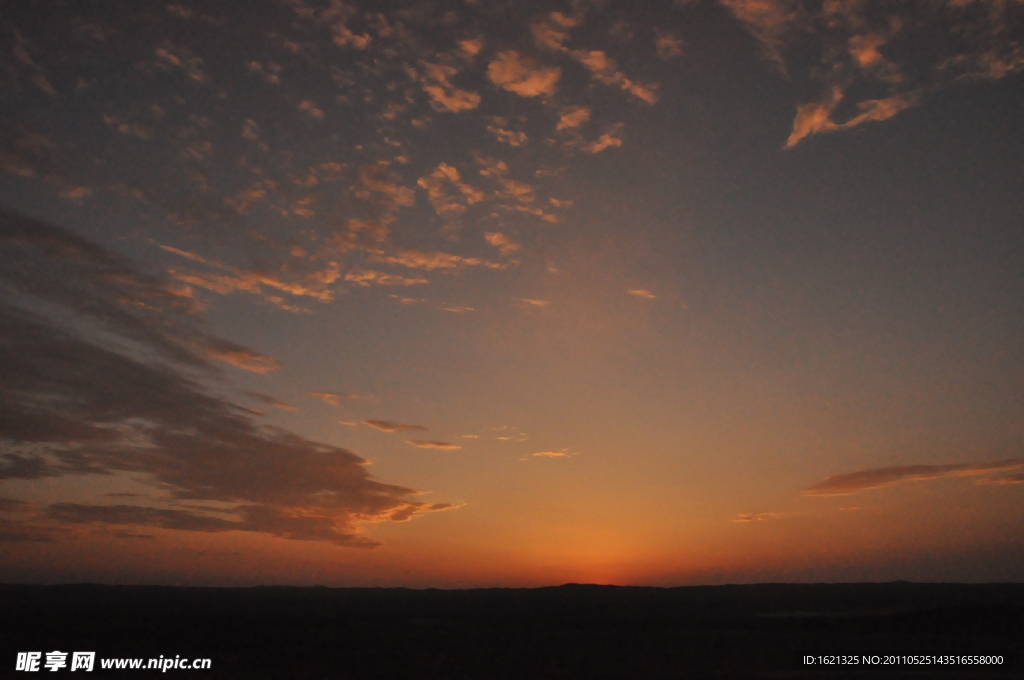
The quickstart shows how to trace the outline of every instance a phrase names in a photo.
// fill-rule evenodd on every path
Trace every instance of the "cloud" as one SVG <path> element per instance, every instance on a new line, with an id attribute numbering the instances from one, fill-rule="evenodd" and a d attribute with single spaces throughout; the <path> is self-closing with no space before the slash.
<path id="1" fill-rule="evenodd" d="M 0 222 L 0 274 L 8 284 L 103 328 L 106 335 L 91 332 L 89 324 L 66 324 L 67 313 L 50 317 L 0 302 L 0 478 L 32 479 L 97 474 L 126 474 L 157 487 L 172 500 L 214 501 L 230 509 L 220 516 L 144 505 L 55 504 L 19 524 L 0 528 L 7 540 L 48 540 L 83 524 L 150 526 L 189 531 L 255 531 L 283 537 L 368 547 L 374 544 L 357 533 L 358 524 L 427 512 L 434 506 L 415 500 L 416 489 L 380 482 L 367 473 L 366 460 L 343 448 L 312 441 L 285 430 L 258 425 L 247 410 L 210 393 L 191 373 L 208 366 L 193 346 L 210 338 L 196 329 L 198 311 L 189 299 L 170 294 L 159 280 L 143 276 L 127 260 L 50 225 L 5 215 Z"/>
<path id="2" fill-rule="evenodd" d="M 515 51 L 500 52 L 489 65 L 487 73 L 491 82 L 504 89 L 525 97 L 553 94 L 557 83 L 561 75 L 561 70 L 557 67 L 543 67 L 534 60 L 523 56 Z"/>
<path id="3" fill-rule="evenodd" d="M 388 420 L 368 419 L 361 421 L 366 425 L 385 432 L 412 431 L 426 431 L 430 428 L 420 425 L 409 424 Z"/>
<path id="4" fill-rule="evenodd" d="M 449 450 L 460 449 L 463 447 L 447 442 L 439 441 L 417 440 L 407 440 L 407 442 L 417 447 L 422 448 L 440 449 Z"/>
<path id="5" fill-rule="evenodd" d="M 802 55 L 801 64 L 813 53 L 822 65 L 802 75 L 819 84 L 822 94 L 815 101 L 799 104 L 787 148 L 811 135 L 849 129 L 861 124 L 886 120 L 919 102 L 920 95 L 965 78 L 1001 78 L 1024 68 L 1024 47 L 1019 34 L 1009 28 L 1024 22 L 1024 7 L 1017 3 L 954 2 L 929 4 L 918 9 L 896 3 L 882 7 L 858 2 L 833 2 L 816 5 L 788 0 L 720 0 L 759 42 L 767 58 L 785 73 L 785 56 L 790 53 Z M 884 91 L 884 95 L 838 106 L 843 93 Z M 943 34 L 949 39 L 936 43 L 933 36 Z M 931 48 L 922 51 L 918 46 L 926 39 Z"/>
<path id="6" fill-rule="evenodd" d="M 317 106 L 313 101 L 306 100 L 299 103 L 299 111 L 316 120 L 323 120 L 324 116 L 324 111 Z"/>
<path id="7" fill-rule="evenodd" d="M 390 169 L 390 163 L 386 161 L 379 161 L 361 167 L 358 172 L 358 184 L 353 187 L 353 194 L 358 198 L 376 203 L 386 210 L 394 211 L 404 207 L 414 206 L 415 202 L 415 196 L 413 190 L 401 185 L 399 176 Z"/>
<path id="8" fill-rule="evenodd" d="M 667 60 L 681 56 L 686 53 L 684 52 L 682 40 L 672 33 L 658 30 L 655 35 L 655 48 L 660 59 Z"/>
<path id="9" fill-rule="evenodd" d="M 574 129 L 579 127 L 589 121 L 591 116 L 591 108 L 583 106 L 574 106 L 563 111 L 560 116 L 559 121 L 556 127 L 557 130 Z"/>
<path id="10" fill-rule="evenodd" d="M 311 391 L 306 393 L 328 404 L 335 406 L 339 406 L 343 400 L 349 400 L 357 398 L 356 395 L 331 392 L 319 392 Z"/>
<path id="11" fill-rule="evenodd" d="M 286 280 L 277 274 L 243 269 L 204 258 L 196 254 L 166 245 L 159 245 L 162 250 L 227 273 L 219 274 L 194 270 L 180 271 L 175 268 L 168 269 L 168 274 L 176 280 L 221 294 L 245 292 L 257 295 L 286 309 L 292 309 L 281 303 L 281 298 L 265 290 L 267 288 L 297 297 L 309 297 L 322 302 L 330 302 L 334 297 L 334 292 L 329 286 L 340 278 L 339 264 L 330 261 L 323 270 L 308 273 L 302 281 Z"/>
<path id="12" fill-rule="evenodd" d="M 748 513 L 740 514 L 734 519 L 731 521 L 741 523 L 776 519 L 783 516 L 782 513 L 764 512 L 766 513 Z"/>
<path id="13" fill-rule="evenodd" d="M 457 168 L 441 162 L 429 175 L 419 179 L 416 183 L 427 191 L 429 201 L 437 214 L 443 217 L 456 217 L 464 213 L 468 206 L 484 200 L 484 193 L 461 181 L 461 176 Z"/>
<path id="14" fill-rule="evenodd" d="M 122 336 L 159 353 L 171 360 L 208 368 L 210 360 L 221 361 L 252 372 L 266 372 L 278 368 L 273 358 L 207 333 L 198 314 L 202 307 L 191 297 L 191 291 L 164 279 L 144 273 L 131 261 L 84 240 L 65 230 L 50 224 L 0 211 L 0 279 L 21 293 L 50 304 L 67 308 L 96 322 L 109 332 Z"/>
<path id="15" fill-rule="evenodd" d="M 1024 483 L 1024 473 L 1019 473 L 1015 474 L 998 477 L 994 477 L 978 480 L 978 484 L 987 485 L 1007 485 L 1020 484 Z"/>
<path id="16" fill-rule="evenodd" d="M 164 40 L 153 52 L 157 59 L 156 66 L 162 70 L 178 70 L 191 80 L 198 83 L 205 83 L 210 79 L 204 68 L 204 61 L 195 55 L 187 48 L 174 45 Z"/>
<path id="17" fill-rule="evenodd" d="M 565 50 L 564 44 L 570 35 L 568 30 L 579 24 L 578 19 L 566 15 L 560 12 L 551 12 L 546 18 L 534 22 L 531 26 L 531 32 L 537 45 L 544 48 L 556 50 Z"/>
<path id="18" fill-rule="evenodd" d="M 827 97 L 818 102 L 810 102 L 799 107 L 791 134 L 786 143 L 786 148 L 791 148 L 809 135 L 848 129 L 866 122 L 885 120 L 914 105 L 918 99 L 917 93 L 903 93 L 884 99 L 863 101 L 857 104 L 858 114 L 843 122 L 837 123 L 832 120 L 833 112 L 844 96 L 839 86 L 833 88 Z"/>
<path id="19" fill-rule="evenodd" d="M 649 299 L 653 299 L 657 297 L 656 295 L 644 289 L 629 289 L 628 293 L 635 296 L 644 298 Z"/>
<path id="20" fill-rule="evenodd" d="M 406 286 L 427 284 L 428 280 L 424 278 L 411 278 L 398 275 L 388 274 L 376 270 L 354 269 L 346 273 L 344 280 L 365 287 L 373 284 L 393 286 L 396 285 Z"/>
<path id="21" fill-rule="evenodd" d="M 781 0 L 718 0 L 729 9 L 740 22 L 744 24 L 747 28 L 761 44 L 766 57 L 776 64 L 779 68 L 785 70 L 781 52 L 784 42 L 785 34 L 799 18 L 799 14 L 792 3 Z"/>
<path id="22" fill-rule="evenodd" d="M 458 44 L 464 54 L 470 57 L 474 57 L 480 53 L 483 47 L 484 42 L 482 38 L 475 39 L 460 40 Z"/>
<path id="23" fill-rule="evenodd" d="M 432 106 L 436 111 L 457 112 L 474 109 L 479 106 L 481 99 L 479 94 L 461 89 L 452 84 L 449 78 L 458 74 L 458 69 L 444 64 L 432 64 L 424 62 L 422 66 L 423 72 L 421 79 L 423 89 L 430 97 Z"/>
<path id="24" fill-rule="evenodd" d="M 598 139 L 583 145 L 582 149 L 587 152 L 592 154 L 596 154 L 608 148 L 622 146 L 623 142 L 621 138 L 616 136 L 623 125 L 618 124 L 613 126 L 600 136 Z"/>
<path id="25" fill-rule="evenodd" d="M 488 243 L 499 249 L 502 255 L 508 256 L 520 250 L 521 246 L 508 239 L 504 234 L 497 232 L 486 232 L 484 236 Z"/>
<path id="26" fill-rule="evenodd" d="M 525 306 L 530 307 L 539 307 L 541 308 L 549 306 L 551 301 L 536 299 L 518 298 L 516 299 L 525 305 Z"/>
<path id="27" fill-rule="evenodd" d="M 529 140 L 525 132 L 505 129 L 503 126 L 507 124 L 506 119 L 499 117 L 491 117 L 492 123 L 485 128 L 500 142 L 517 148 Z"/>
<path id="28" fill-rule="evenodd" d="M 919 481 L 950 477 L 982 476 L 995 472 L 1009 471 L 1024 468 L 1024 459 L 1010 459 L 991 463 L 975 464 L 928 465 L 898 466 L 865 470 L 828 477 L 805 490 L 804 494 L 810 496 L 834 496 L 847 495 L 909 481 Z M 989 478 L 978 483 L 1001 483 Z"/>
<path id="29" fill-rule="evenodd" d="M 561 450 L 551 450 L 534 453 L 530 456 L 536 458 L 538 457 L 543 458 L 566 458 L 573 457 L 580 454 L 573 452 L 568 452 L 568 449 L 563 449 Z"/>
<path id="30" fill-rule="evenodd" d="M 654 104 L 658 101 L 657 84 L 642 84 L 631 80 L 618 70 L 616 63 L 602 50 L 579 50 L 569 52 L 575 59 L 590 71 L 594 78 L 605 84 L 615 86 L 635 96 L 648 104 Z"/>
<path id="31" fill-rule="evenodd" d="M 445 270 L 454 269 L 465 266 L 482 266 L 494 269 L 502 269 L 506 266 L 478 258 L 469 258 L 442 252 L 430 252 L 411 249 L 399 249 L 394 255 L 377 255 L 376 259 L 383 263 L 399 265 L 414 269 L 437 270 Z"/>
<path id="32" fill-rule="evenodd" d="M 297 407 L 281 402 L 271 396 L 256 392 L 246 392 L 247 395 L 267 405 L 285 410 L 297 410 Z"/>

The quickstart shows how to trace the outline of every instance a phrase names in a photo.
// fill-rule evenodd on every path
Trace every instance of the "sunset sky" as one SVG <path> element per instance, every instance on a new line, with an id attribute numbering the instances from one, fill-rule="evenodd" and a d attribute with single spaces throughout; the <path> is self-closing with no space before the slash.
<path id="1" fill-rule="evenodd" d="M 896 3 L 849 0 L 504 1 L 58 2 L 4 3 L 0 26 L 0 581 L 226 585 L 531 586 L 578 582 L 663 585 L 775 581 L 1021 581 L 1024 565 L 1024 1 L 958 0 Z"/>

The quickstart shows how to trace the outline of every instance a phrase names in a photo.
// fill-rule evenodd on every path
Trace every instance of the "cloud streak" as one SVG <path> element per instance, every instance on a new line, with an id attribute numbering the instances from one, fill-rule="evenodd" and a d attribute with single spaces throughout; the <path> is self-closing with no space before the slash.
<path id="1" fill-rule="evenodd" d="M 421 425 L 409 424 L 390 420 L 369 419 L 361 421 L 366 425 L 378 430 L 390 433 L 404 431 L 428 431 L 429 428 Z"/>
<path id="2" fill-rule="evenodd" d="M 449 442 L 426 440 L 407 440 L 408 443 L 420 448 L 451 450 L 461 449 L 461 446 Z"/>
<path id="3" fill-rule="evenodd" d="M 898 466 L 871 469 L 831 476 L 815 484 L 804 491 L 805 496 L 839 496 L 853 494 L 912 481 L 924 481 L 950 477 L 972 477 L 1024 468 L 1024 459 L 1011 459 L 1007 460 L 978 464 L 924 465 Z M 978 482 L 988 484 L 1011 483 L 998 481 L 1005 478 L 990 478 Z"/>
<path id="4" fill-rule="evenodd" d="M 251 411 L 213 394 L 183 366 L 216 376 L 201 350 L 214 339 L 198 330 L 197 310 L 158 280 L 141 274 L 128 259 L 116 256 L 50 225 L 5 215 L 0 224 L 0 269 L 6 281 L 24 294 L 34 294 L 119 338 L 115 343 L 95 336 L 89 323 L 69 322 L 66 314 L 43 315 L 3 301 L 0 309 L 0 479 L 32 479 L 92 475 L 130 475 L 159 489 L 171 501 L 214 501 L 229 510 L 219 515 L 150 505 L 55 504 L 19 520 L 9 520 L 0 531 L 8 540 L 53 540 L 80 525 L 143 526 L 185 531 L 253 531 L 291 539 L 326 541 L 340 546 L 370 547 L 376 544 L 357 533 L 360 523 L 399 519 L 452 506 L 416 501 L 417 489 L 377 481 L 367 473 L 366 460 L 344 448 L 315 442 L 282 429 L 262 426 L 251 418 Z M 148 303 L 139 314 L 132 302 L 141 299 Z"/>

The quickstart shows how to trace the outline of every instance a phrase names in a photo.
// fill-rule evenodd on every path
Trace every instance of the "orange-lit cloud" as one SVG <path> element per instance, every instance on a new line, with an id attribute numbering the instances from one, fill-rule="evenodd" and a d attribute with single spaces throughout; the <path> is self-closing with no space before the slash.
<path id="1" fill-rule="evenodd" d="M 377 259 L 384 263 L 404 266 L 409 268 L 431 270 L 439 269 L 441 270 L 454 269 L 464 266 L 481 266 L 498 269 L 504 268 L 504 265 L 477 258 L 469 258 L 442 252 L 429 252 L 410 249 L 399 249 L 392 255 L 378 255 Z"/>
<path id="2" fill-rule="evenodd" d="M 1014 470 L 1024 468 L 1024 459 L 1012 459 L 982 464 L 925 465 L 898 466 L 865 470 L 828 477 L 805 490 L 804 494 L 810 496 L 834 496 L 847 495 L 909 481 L 921 481 L 949 477 L 962 477 L 987 475 L 991 473 Z M 979 483 L 1000 483 L 996 477 Z"/>
<path id="3" fill-rule="evenodd" d="M 489 244 L 499 249 L 502 255 L 510 255 L 521 249 L 521 246 L 511 241 L 508 237 L 501 233 L 497 232 L 488 232 L 483 235 Z"/>
<path id="4" fill-rule="evenodd" d="M 666 60 L 681 56 L 685 54 L 682 41 L 679 37 L 669 32 L 663 31 L 657 31 L 655 41 L 656 52 L 661 59 Z"/>
<path id="5" fill-rule="evenodd" d="M 489 64 L 487 73 L 491 83 L 524 97 L 532 97 L 552 94 L 561 75 L 561 70 L 557 67 L 544 67 L 531 58 L 522 55 L 516 51 L 506 51 L 498 54 L 496 58 Z"/>
<path id="6" fill-rule="evenodd" d="M 626 77 L 618 68 L 614 60 L 601 50 L 580 50 L 571 52 L 572 56 L 580 63 L 589 70 L 595 79 L 605 84 L 618 87 L 649 104 L 657 103 L 658 97 L 656 92 L 657 86 L 653 84 L 644 84 L 638 83 Z"/>
<path id="7" fill-rule="evenodd" d="M 481 99 L 479 94 L 461 89 L 451 83 L 449 79 L 458 74 L 458 69 L 452 66 L 441 64 L 434 64 L 423 62 L 422 67 L 422 87 L 431 99 L 431 105 L 436 111 L 453 112 L 459 112 L 473 109 L 479 106 Z"/>
<path id="8" fill-rule="evenodd" d="M 339 406 L 343 400 L 349 400 L 357 398 L 356 395 L 331 392 L 324 392 L 310 391 L 306 393 L 330 405 Z"/>
<path id="9" fill-rule="evenodd" d="M 832 120 L 833 112 L 844 95 L 838 86 L 833 88 L 828 96 L 823 101 L 806 103 L 800 107 L 795 118 L 792 132 L 786 143 L 787 148 L 792 147 L 809 135 L 847 129 L 868 122 L 885 120 L 914 105 L 919 97 L 916 93 L 904 93 L 880 100 L 866 100 L 857 104 L 858 114 L 843 122 L 837 123 Z"/>
<path id="10" fill-rule="evenodd" d="M 579 455 L 577 452 L 569 452 L 567 448 L 560 450 L 548 450 L 534 453 L 529 457 L 552 458 L 567 458 Z"/>
<path id="11" fill-rule="evenodd" d="M 428 431 L 427 427 L 419 425 L 409 424 L 388 420 L 368 419 L 361 421 L 366 425 L 385 432 L 414 431 Z"/>
<path id="12" fill-rule="evenodd" d="M 746 513 L 740 514 L 731 521 L 741 523 L 777 519 L 783 515 L 780 513 L 764 512 L 762 513 Z"/>
<path id="13" fill-rule="evenodd" d="M 631 289 L 626 291 L 631 295 L 638 297 L 649 299 L 653 299 L 657 297 L 656 295 L 644 289 Z"/>
<path id="14" fill-rule="evenodd" d="M 583 106 L 576 106 L 565 110 L 561 114 L 556 129 L 561 130 L 577 128 L 589 121 L 591 116 L 591 108 Z"/>
<path id="15" fill-rule="evenodd" d="M 393 286 L 399 285 L 401 286 L 420 285 L 427 284 L 428 280 L 424 278 L 413 278 L 390 274 L 374 270 L 358 269 L 353 269 L 346 273 L 344 280 L 365 287 L 374 284 L 378 285 Z"/>

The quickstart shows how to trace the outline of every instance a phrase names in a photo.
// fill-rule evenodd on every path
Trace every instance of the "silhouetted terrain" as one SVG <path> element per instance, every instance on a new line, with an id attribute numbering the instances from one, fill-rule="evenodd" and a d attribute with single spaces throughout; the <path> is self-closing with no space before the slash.
<path id="1" fill-rule="evenodd" d="M 895 584 L 756 585 L 659 588 L 572 585 L 534 589 L 421 590 L 268 587 L 244 589 L 63 585 L 59 586 L 0 585 L 0 644 L 4 677 L 59 677 L 71 672 L 15 673 L 16 651 L 97 651 L 97 657 L 211 657 L 212 670 L 158 672 L 96 669 L 85 678 L 163 677 L 272 679 L 400 679 L 695 678 L 1024 678 L 1024 585 Z M 802 668 L 798 655 L 844 651 L 859 655 L 891 652 L 1004 654 L 1008 663 L 1000 668 L 867 669 L 863 666 L 841 669 Z"/>

